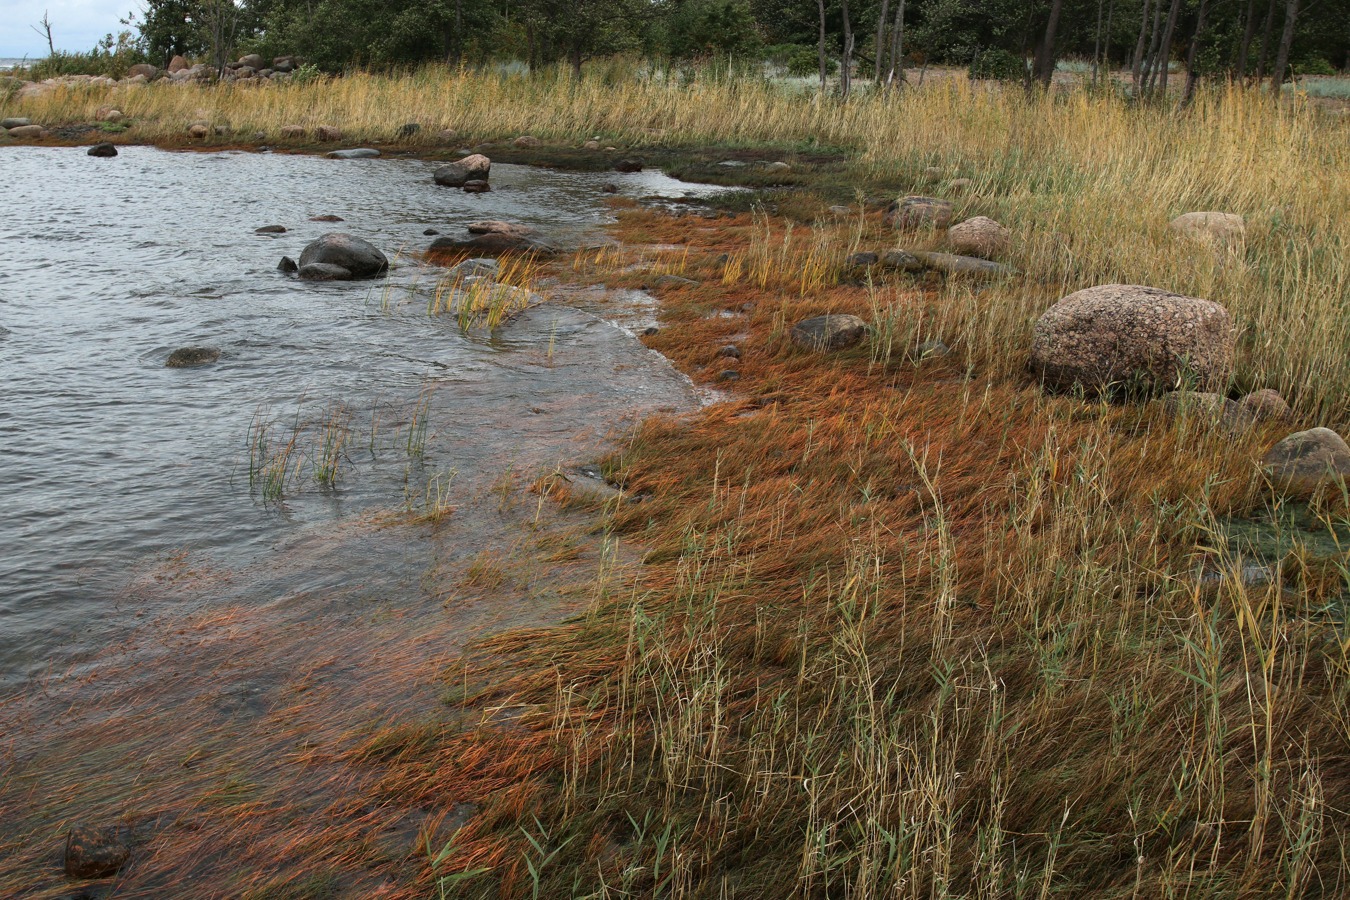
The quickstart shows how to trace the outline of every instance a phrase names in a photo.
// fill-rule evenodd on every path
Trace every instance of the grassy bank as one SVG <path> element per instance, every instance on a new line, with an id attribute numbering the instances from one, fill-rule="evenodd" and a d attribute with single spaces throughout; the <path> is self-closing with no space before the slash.
<path id="1" fill-rule="evenodd" d="M 1286 502 L 1267 485 L 1256 461 L 1295 427 L 1350 427 L 1347 301 L 1350 290 L 1350 124 L 1242 92 L 1207 93 L 1183 113 L 1084 94 L 1035 99 L 960 83 L 841 104 L 784 96 L 762 83 L 535 82 L 427 73 L 405 80 L 354 77 L 326 85 L 60 93 L 17 110 L 52 123 L 79 120 L 114 98 L 133 120 L 135 139 L 176 141 L 193 118 L 271 134 L 287 123 L 340 125 L 354 142 L 391 138 L 405 121 L 421 121 L 428 150 L 441 126 L 482 141 L 527 134 L 572 145 L 595 134 L 619 147 L 770 149 L 794 165 L 795 189 L 773 195 L 777 210 L 708 221 L 619 206 L 622 249 L 584 255 L 554 274 L 580 282 L 638 287 L 656 270 L 693 279 L 660 288 L 663 330 L 646 339 L 698 381 L 729 388 L 728 399 L 686 419 L 649 421 L 605 463 L 608 475 L 645 501 L 605 511 L 601 526 L 648 550 L 639 575 L 596 591 L 586 613 L 563 627 L 495 637 L 445 674 L 451 713 L 406 735 L 382 733 L 370 802 L 478 810 L 448 845 L 438 838 L 424 869 L 434 897 L 1337 897 L 1350 890 L 1350 641 L 1345 620 L 1347 501 L 1333 490 L 1306 503 Z M 1233 391 L 1273 386 L 1292 401 L 1295 420 L 1232 433 L 1200 418 L 1172 418 L 1157 406 L 1045 395 L 1025 371 L 1032 323 L 1056 298 L 1086 285 L 1143 283 L 1223 302 L 1241 329 Z M 958 219 L 983 213 L 1010 227 L 1018 276 L 986 284 L 898 277 L 850 285 L 841 266 L 850 251 L 942 246 L 940 234 L 896 235 L 870 199 L 915 189 L 952 198 Z M 786 331 L 796 320 L 823 312 L 855 312 L 873 326 L 865 346 L 828 357 L 793 348 Z M 1247 243 L 1229 254 L 1177 238 L 1166 222 L 1195 209 L 1244 214 Z M 825 149 L 848 152 L 849 167 L 815 176 L 807 158 Z M 953 351 L 937 358 L 917 351 L 934 339 Z M 1251 561 L 1268 566 L 1268 578 L 1243 577 Z M 830 202 L 852 199 L 852 213 L 827 213 Z"/>

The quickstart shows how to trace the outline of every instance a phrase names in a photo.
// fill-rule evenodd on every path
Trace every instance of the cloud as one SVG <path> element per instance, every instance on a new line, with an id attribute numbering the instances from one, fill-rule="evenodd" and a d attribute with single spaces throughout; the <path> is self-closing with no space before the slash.
<path id="1" fill-rule="evenodd" d="M 118 22 L 131 11 L 139 12 L 141 6 L 134 0 L 6 0 L 4 7 L 5 28 L 0 30 L 0 57 L 39 59 L 47 55 L 46 40 L 29 26 L 39 26 L 45 11 L 50 19 L 56 49 L 66 51 L 89 51 L 107 34 L 128 28 Z"/>

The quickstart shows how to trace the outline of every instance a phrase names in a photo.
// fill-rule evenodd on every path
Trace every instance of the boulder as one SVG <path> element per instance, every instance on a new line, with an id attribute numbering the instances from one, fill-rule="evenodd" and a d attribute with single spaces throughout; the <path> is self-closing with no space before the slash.
<path id="1" fill-rule="evenodd" d="M 267 225 L 255 229 L 255 234 L 283 234 L 287 232 L 287 227 L 280 225 Z"/>
<path id="2" fill-rule="evenodd" d="M 125 117 L 123 113 L 117 108 L 105 106 L 100 108 L 96 114 L 96 120 L 106 122 L 117 124 L 122 121 Z"/>
<path id="3" fill-rule="evenodd" d="M 290 56 L 279 56 L 273 58 L 271 67 L 275 72 L 285 74 L 293 72 L 296 67 L 296 62 L 294 57 Z"/>
<path id="4" fill-rule="evenodd" d="M 531 149 L 540 147 L 543 143 L 541 140 L 531 135 L 522 135 L 514 139 L 513 146 L 519 149 Z"/>
<path id="5" fill-rule="evenodd" d="M 319 281 L 345 281 L 352 280 L 354 274 L 343 266 L 325 263 L 300 264 L 297 275 L 304 280 Z"/>
<path id="6" fill-rule="evenodd" d="M 431 255 L 489 256 L 522 255 L 553 256 L 559 252 L 558 248 L 536 236 L 525 234 L 490 233 L 474 235 L 464 239 L 447 236 L 437 237 L 426 251 Z"/>
<path id="7" fill-rule="evenodd" d="M 291 124 L 280 127 L 280 133 L 283 138 L 296 139 L 305 137 L 307 131 L 303 126 Z"/>
<path id="8" fill-rule="evenodd" d="M 168 72 L 173 73 L 186 71 L 190 68 L 188 63 L 182 55 L 175 55 L 171 60 L 168 66 Z"/>
<path id="9" fill-rule="evenodd" d="M 195 123 L 189 126 L 188 131 L 189 136 L 197 140 L 205 139 L 211 133 L 210 129 L 207 125 L 199 123 Z"/>
<path id="10" fill-rule="evenodd" d="M 316 222 L 336 223 L 345 221 L 342 217 L 331 214 L 324 214 L 310 217 L 309 221 Z"/>
<path id="11" fill-rule="evenodd" d="M 367 159 L 380 157 L 381 153 L 378 149 L 370 148 L 354 148 L 332 151 L 326 154 L 327 158 L 340 159 Z"/>
<path id="12" fill-rule="evenodd" d="M 1250 426 L 1255 418 L 1251 412 L 1239 404 L 1218 393 L 1180 390 L 1167 393 L 1161 402 L 1164 410 L 1172 417 L 1207 419 L 1235 430 Z"/>
<path id="13" fill-rule="evenodd" d="M 0 126 L 7 130 L 15 128 L 31 126 L 31 119 L 24 117 L 10 117 L 0 120 Z"/>
<path id="14" fill-rule="evenodd" d="M 305 247 L 298 261 L 301 277 L 305 277 L 306 266 L 321 264 L 340 267 L 348 271 L 352 277 L 359 278 L 372 277 L 388 270 L 389 262 L 385 255 L 370 243 L 345 233 L 327 233 Z"/>
<path id="15" fill-rule="evenodd" d="M 1201 388 L 1223 387 L 1232 370 L 1235 334 L 1228 311 L 1220 304 L 1151 287 L 1115 284 L 1084 289 L 1063 298 L 1043 314 L 1035 325 L 1030 366 L 1050 388 L 1065 388 L 1077 384 L 1096 391 L 1123 385 L 1162 391 L 1190 379 Z"/>
<path id="16" fill-rule="evenodd" d="M 529 235 L 535 233 L 535 229 L 529 226 L 517 223 L 512 223 L 499 220 L 486 220 L 469 223 L 466 228 L 470 234 L 498 234 Z"/>
<path id="17" fill-rule="evenodd" d="M 144 63 L 131 66 L 128 71 L 128 77 L 135 77 L 142 76 L 148 80 L 152 80 L 159 75 L 159 71 L 157 67 L 153 65 Z"/>
<path id="18" fill-rule="evenodd" d="M 258 70 L 249 66 L 242 66 L 242 65 L 234 70 L 234 77 L 241 79 L 247 79 L 255 77 Z"/>
<path id="19" fill-rule="evenodd" d="M 183 347 L 173 351 L 165 362 L 165 366 L 171 368 L 181 368 L 196 367 L 211 364 L 219 360 L 221 352 L 218 348 L 210 347 Z"/>
<path id="20" fill-rule="evenodd" d="M 87 155 L 94 157 L 108 158 L 117 156 L 118 152 L 115 146 L 109 142 L 101 142 L 89 148 Z"/>
<path id="21" fill-rule="evenodd" d="M 273 69 L 268 68 L 264 68 L 257 71 L 257 77 L 262 78 L 271 78 L 275 74 Z"/>
<path id="22" fill-rule="evenodd" d="M 10 137 L 21 139 L 40 139 L 46 136 L 46 132 L 41 126 L 35 125 L 21 125 L 23 126 L 12 127 L 7 130 Z"/>
<path id="23" fill-rule="evenodd" d="M 582 149 L 589 151 L 597 151 L 601 149 L 601 145 L 599 141 L 593 140 L 588 140 L 582 145 Z"/>
<path id="24" fill-rule="evenodd" d="M 1289 435 L 1273 447 L 1262 460 L 1263 467 L 1276 485 L 1288 490 L 1308 491 L 1326 483 L 1342 480 L 1350 475 L 1350 447 L 1335 431 L 1319 427 Z"/>
<path id="25" fill-rule="evenodd" d="M 953 214 L 953 207 L 950 201 L 923 196 L 911 195 L 895 201 L 888 206 L 885 219 L 897 229 L 908 230 L 927 228 L 946 228 L 950 225 Z"/>
<path id="26" fill-rule="evenodd" d="M 286 274 L 294 274 L 298 272 L 298 265 L 294 259 L 284 255 L 277 265 L 277 270 Z"/>
<path id="27" fill-rule="evenodd" d="M 67 837 L 64 859 L 64 869 L 67 876 L 84 879 L 103 878 L 116 874 L 127 862 L 131 851 L 130 831 L 126 826 L 110 826 L 98 827 L 81 825 L 72 828 Z"/>
<path id="28" fill-rule="evenodd" d="M 991 259 L 1005 254 L 1011 246 L 1011 231 L 988 217 L 977 216 L 957 224 L 948 229 L 947 237 L 949 244 L 955 253 L 963 255 Z"/>
<path id="29" fill-rule="evenodd" d="M 1203 241 L 1219 247 L 1240 248 L 1245 242 L 1245 221 L 1241 215 L 1219 212 L 1193 212 L 1180 215 L 1170 222 L 1169 228 L 1175 232 L 1186 237 Z"/>
<path id="30" fill-rule="evenodd" d="M 846 314 L 828 314 L 804 320 L 794 325 L 791 331 L 791 339 L 798 345 L 817 351 L 835 351 L 849 348 L 861 342 L 867 334 L 867 323 L 859 317 Z"/>
<path id="31" fill-rule="evenodd" d="M 241 68 L 246 67 L 256 71 L 267 67 L 267 63 L 261 55 L 257 54 L 249 54 L 241 57 L 238 61 Z"/>
<path id="32" fill-rule="evenodd" d="M 476 180 L 487 181 L 490 175 L 491 159 L 480 154 L 471 154 L 458 161 L 449 163 L 435 170 L 433 177 L 436 184 L 451 187 L 463 187 L 467 182 Z"/>
<path id="33" fill-rule="evenodd" d="M 342 130 L 336 126 L 326 125 L 321 125 L 316 128 L 316 138 L 321 142 L 332 142 L 341 140 L 342 136 Z"/>
<path id="34" fill-rule="evenodd" d="M 1241 406 L 1249 411 L 1257 421 L 1275 421 L 1286 420 L 1292 417 L 1292 412 L 1289 406 L 1280 393 L 1272 389 L 1262 389 L 1243 396 L 1238 402 Z"/>
<path id="35" fill-rule="evenodd" d="M 614 168 L 617 172 L 631 173 L 643 171 L 644 162 L 641 158 L 633 157 L 621 159 L 615 163 Z"/>
<path id="36" fill-rule="evenodd" d="M 437 137 L 438 140 L 443 143 L 453 143 L 457 138 L 457 133 L 454 129 L 450 129 L 442 129 L 438 132 Z"/>
<path id="37" fill-rule="evenodd" d="M 886 254 L 883 261 L 888 263 L 897 258 L 894 254 L 903 254 L 909 258 L 900 268 L 906 268 L 912 271 L 916 262 L 920 270 L 928 270 L 940 272 L 947 275 L 971 276 L 977 278 L 992 278 L 1008 276 L 1016 274 L 1016 270 L 1006 265 L 975 257 L 928 251 L 893 251 Z"/>
<path id="38" fill-rule="evenodd" d="M 498 260 L 489 258 L 470 258 L 450 268 L 447 273 L 450 277 L 467 278 L 484 278 L 495 280 L 499 270 Z"/>
<path id="39" fill-rule="evenodd" d="M 489 181 L 476 179 L 467 181 L 461 188 L 466 193 L 476 194 L 491 192 L 491 187 Z"/>

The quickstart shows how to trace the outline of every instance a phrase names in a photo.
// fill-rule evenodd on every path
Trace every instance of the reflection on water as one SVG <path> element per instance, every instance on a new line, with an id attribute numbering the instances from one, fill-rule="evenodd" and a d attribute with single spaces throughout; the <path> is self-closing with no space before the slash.
<path id="1" fill-rule="evenodd" d="M 427 482 L 450 483 L 464 497 L 476 496 L 505 472 L 571 458 L 631 414 L 692 404 L 690 385 L 618 327 L 572 308 L 548 305 L 532 312 L 493 340 L 464 335 L 450 318 L 430 319 L 418 303 L 382 303 L 385 283 L 303 284 L 276 273 L 276 261 L 328 230 L 344 230 L 370 240 L 395 260 L 389 280 L 397 294 L 431 278 L 408 253 L 425 247 L 427 227 L 451 234 L 477 218 L 523 221 L 560 240 L 576 239 L 605 220 L 602 185 L 612 180 L 631 193 L 681 195 L 695 188 L 654 173 L 566 174 L 515 166 L 495 166 L 491 194 L 470 195 L 431 184 L 432 163 L 393 160 L 345 161 L 266 154 L 178 154 L 131 147 L 112 160 L 89 158 L 82 149 L 6 148 L 0 155 L 7 178 L 7 215 L 0 220 L 0 474 L 5 510 L 0 529 L 0 686 L 41 670 L 60 671 L 99 648 L 137 616 L 157 612 L 128 600 L 127 584 L 187 551 L 200 567 L 255 568 L 272 553 L 364 510 L 425 502 Z M 268 504 L 257 487 L 257 438 L 263 425 L 274 448 L 297 436 L 285 500 Z M 201 369 L 166 369 L 162 362 L 175 347 L 219 346 L 221 361 Z M 284 585 L 244 587 L 239 604 L 324 585 L 311 566 Z M 325 426 L 343 424 L 335 485 L 313 477 L 325 455 Z M 337 585 L 362 579 L 339 562 L 324 575 Z M 286 225 L 284 235 L 256 235 L 255 227 Z M 322 214 L 342 216 L 339 225 L 309 221 Z M 190 602 L 209 606 L 213 599 L 195 591 Z"/>

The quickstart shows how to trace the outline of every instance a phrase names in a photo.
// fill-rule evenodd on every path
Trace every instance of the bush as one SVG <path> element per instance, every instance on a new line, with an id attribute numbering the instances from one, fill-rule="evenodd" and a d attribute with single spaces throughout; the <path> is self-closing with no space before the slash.
<path id="1" fill-rule="evenodd" d="M 1315 57 L 1303 60 L 1294 64 L 1293 70 L 1296 75 L 1305 76 L 1311 75 L 1316 76 L 1333 76 L 1337 74 L 1335 67 L 1325 58 Z"/>
<path id="2" fill-rule="evenodd" d="M 1027 69 L 1025 58 L 1006 50 L 993 48 L 978 53 L 969 68 L 969 77 L 974 80 L 1021 81 L 1025 78 Z"/>
<path id="3" fill-rule="evenodd" d="M 816 47 L 794 44 L 785 44 L 767 48 L 767 56 L 773 62 L 784 67 L 789 75 L 796 77 L 805 77 L 817 75 L 819 70 L 818 54 Z M 830 56 L 827 60 L 827 73 L 832 75 L 838 70 L 838 60 Z"/>

